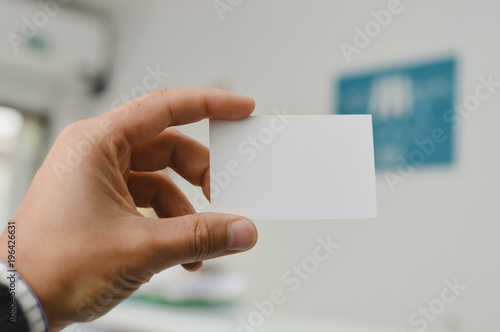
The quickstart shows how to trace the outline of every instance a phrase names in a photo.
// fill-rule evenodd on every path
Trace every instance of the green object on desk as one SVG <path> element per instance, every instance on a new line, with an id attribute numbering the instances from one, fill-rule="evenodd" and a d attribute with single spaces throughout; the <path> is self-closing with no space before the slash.
<path id="1" fill-rule="evenodd" d="M 134 295 L 133 298 L 139 300 L 149 303 L 157 305 L 171 306 L 178 307 L 217 307 L 234 306 L 236 302 L 228 300 L 217 300 L 195 299 L 170 300 L 160 296 L 149 295 L 145 295 Z"/>

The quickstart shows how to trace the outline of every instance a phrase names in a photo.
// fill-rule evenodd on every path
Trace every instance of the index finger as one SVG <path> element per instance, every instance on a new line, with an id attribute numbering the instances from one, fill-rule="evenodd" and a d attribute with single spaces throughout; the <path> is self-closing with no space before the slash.
<path id="1" fill-rule="evenodd" d="M 255 105 L 254 100 L 245 96 L 213 88 L 185 88 L 187 89 L 155 90 L 102 115 L 102 116 L 110 119 L 115 125 L 116 135 L 123 135 L 130 144 L 134 145 L 148 140 L 156 136 L 168 127 L 196 122 L 206 118 L 214 118 L 231 120 L 246 117 L 253 112 Z"/>

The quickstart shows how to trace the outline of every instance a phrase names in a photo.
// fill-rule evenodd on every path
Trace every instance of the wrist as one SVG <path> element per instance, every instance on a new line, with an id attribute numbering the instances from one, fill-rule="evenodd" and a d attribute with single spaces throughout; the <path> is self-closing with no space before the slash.
<path id="1" fill-rule="evenodd" d="M 13 302 L 16 302 L 16 308 L 27 314 L 28 320 L 37 319 L 35 326 L 31 326 L 30 331 L 61 331 L 66 326 L 61 326 L 57 327 L 49 324 L 51 321 L 49 313 L 46 308 L 46 303 L 40 295 L 37 289 L 37 279 L 25 269 L 27 265 L 34 265 L 31 263 L 27 262 L 29 255 L 25 255 L 26 253 L 19 249 L 26 248 L 26 244 L 18 248 L 18 233 L 17 225 L 14 221 L 10 221 L 6 228 L 0 235 L 0 283 L 9 288 L 9 295 L 12 291 Z"/>
<path id="2" fill-rule="evenodd" d="M 8 292 L 8 303 L 6 303 L 4 307 L 7 311 L 8 323 L 13 325 L 20 324 L 26 324 L 29 328 L 30 332 L 48 332 L 48 324 L 42 307 L 38 299 L 32 290 L 23 278 L 18 273 L 13 263 L 7 263 L 0 259 L 0 284 L 6 288 Z"/>

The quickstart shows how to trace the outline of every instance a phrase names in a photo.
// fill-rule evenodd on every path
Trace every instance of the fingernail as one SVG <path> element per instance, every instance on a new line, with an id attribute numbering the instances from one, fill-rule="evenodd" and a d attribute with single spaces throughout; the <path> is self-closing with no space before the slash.
<path id="1" fill-rule="evenodd" d="M 227 237 L 227 242 L 228 250 L 238 251 L 250 249 L 254 244 L 256 240 L 256 233 L 255 229 L 252 225 L 248 220 L 239 220 L 229 225 Z"/>

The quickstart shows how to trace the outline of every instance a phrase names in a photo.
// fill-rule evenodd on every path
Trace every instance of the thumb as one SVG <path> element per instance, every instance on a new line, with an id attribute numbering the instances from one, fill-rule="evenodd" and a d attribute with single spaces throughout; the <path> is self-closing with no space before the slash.
<path id="1" fill-rule="evenodd" d="M 175 265 L 192 263 L 250 250 L 256 243 L 258 238 L 257 227 L 249 220 L 240 216 L 211 213 L 200 213 L 173 218 L 150 220 L 151 234 L 149 238 L 154 268 L 158 272 Z"/>

